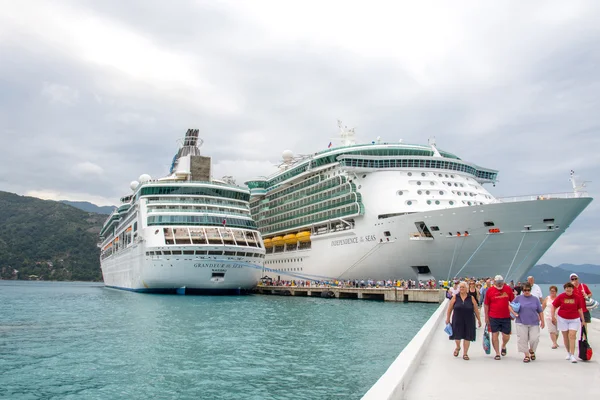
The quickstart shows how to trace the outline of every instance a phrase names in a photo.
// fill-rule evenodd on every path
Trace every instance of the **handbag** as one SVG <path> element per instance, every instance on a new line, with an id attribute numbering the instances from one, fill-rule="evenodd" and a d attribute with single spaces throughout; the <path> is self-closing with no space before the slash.
<path id="1" fill-rule="evenodd" d="M 587 340 L 587 332 L 585 326 L 583 326 L 581 332 L 578 349 L 579 347 L 579 358 L 582 360 L 586 361 L 590 361 L 592 357 L 593 353 L 592 349 Z M 584 338 L 585 335 L 585 340 Z"/>
<path id="2" fill-rule="evenodd" d="M 452 327 L 450 323 L 446 324 L 446 325 L 444 329 L 444 332 L 448 334 L 450 336 L 452 336 L 453 332 Z"/>
<path id="3" fill-rule="evenodd" d="M 485 352 L 485 353 L 489 355 L 491 351 L 490 337 L 488 329 L 488 325 L 486 324 L 484 329 L 483 336 L 482 345 Z"/>

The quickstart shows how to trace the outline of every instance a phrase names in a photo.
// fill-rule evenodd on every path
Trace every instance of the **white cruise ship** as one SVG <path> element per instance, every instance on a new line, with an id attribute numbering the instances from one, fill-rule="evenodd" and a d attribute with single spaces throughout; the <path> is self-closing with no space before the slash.
<path id="1" fill-rule="evenodd" d="M 200 156 L 198 130 L 189 129 L 172 164 L 170 174 L 166 177 L 156 180 L 147 175 L 140 176 L 139 181 L 130 182 L 131 193 L 121 199 L 121 205 L 109 216 L 100 233 L 101 267 L 105 286 L 142 292 L 205 293 L 241 293 L 255 287 L 260 279 L 265 257 L 265 251 L 261 236 L 250 214 L 249 203 L 250 195 L 248 189 L 237 186 L 229 177 L 223 181 L 211 180 L 211 158 Z"/>
<path id="2" fill-rule="evenodd" d="M 531 268 L 592 200 L 575 181 L 572 173 L 573 193 L 545 194 L 502 199 L 493 197 L 483 186 L 496 183 L 497 171 L 466 162 L 455 155 L 438 149 L 433 139 L 426 145 L 387 143 L 355 144 L 354 130 L 340 125 L 342 145 L 310 155 L 295 157 L 291 151 L 285 151 L 279 171 L 271 176 L 246 182 L 251 192 L 251 212 L 263 236 L 266 249 L 265 272 L 273 278 L 317 280 L 372 279 L 447 279 L 464 276 L 484 277 L 501 274 L 507 279 L 519 279 Z"/>

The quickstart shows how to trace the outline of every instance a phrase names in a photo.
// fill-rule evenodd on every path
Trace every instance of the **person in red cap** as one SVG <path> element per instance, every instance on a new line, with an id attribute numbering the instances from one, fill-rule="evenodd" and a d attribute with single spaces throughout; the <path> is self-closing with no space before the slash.
<path id="1" fill-rule="evenodd" d="M 587 309 L 586 304 L 587 299 L 592 297 L 592 293 L 587 285 L 579 282 L 578 274 L 572 273 L 570 276 L 571 283 L 574 285 L 574 293 L 579 296 L 583 297 L 583 308 L 582 306 L 584 317 L 584 324 L 587 329 L 587 323 L 591 323 L 591 312 Z"/>

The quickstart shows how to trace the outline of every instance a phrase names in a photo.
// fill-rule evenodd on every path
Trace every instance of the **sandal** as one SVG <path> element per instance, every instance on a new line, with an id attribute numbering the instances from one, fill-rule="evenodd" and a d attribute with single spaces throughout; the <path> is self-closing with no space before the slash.
<path id="1" fill-rule="evenodd" d="M 463 360 L 470 360 L 469 356 L 465 354 L 464 356 L 463 354 Z"/>
<path id="2" fill-rule="evenodd" d="M 552 345 L 552 349 L 556 349 L 560 346 L 557 345 Z"/>
<path id="3" fill-rule="evenodd" d="M 453 357 L 458 357 L 458 356 L 460 352 L 460 348 L 456 348 L 453 354 L 455 356 Z"/>
<path id="4" fill-rule="evenodd" d="M 507 352 L 506 348 L 502 348 L 501 350 L 501 354 L 502 356 L 506 356 Z"/>
<path id="5" fill-rule="evenodd" d="M 530 359 L 533 361 L 537 360 L 536 359 L 536 356 L 534 352 L 531 350 L 529 351 L 530 355 Z"/>
<path id="6" fill-rule="evenodd" d="M 524 357 L 523 362 L 525 363 L 529 363 L 530 361 L 530 357 L 526 357 L 528 356 Z"/>
<path id="7" fill-rule="evenodd" d="M 494 360 L 501 360 L 501 359 L 500 355 L 496 355 L 494 358 Z"/>

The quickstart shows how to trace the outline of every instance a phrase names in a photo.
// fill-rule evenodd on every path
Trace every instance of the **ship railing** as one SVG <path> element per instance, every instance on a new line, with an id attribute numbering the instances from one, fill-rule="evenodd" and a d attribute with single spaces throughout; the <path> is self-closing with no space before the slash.
<path id="1" fill-rule="evenodd" d="M 153 209 L 148 209 L 148 213 L 156 214 L 157 213 L 161 214 L 182 213 L 182 212 L 202 214 L 209 214 L 232 215 L 237 215 L 246 217 L 250 216 L 248 212 L 239 212 L 230 210 L 224 211 L 210 210 L 198 209 L 200 210 L 176 208 L 162 209 L 151 208 Z"/>
<path id="2" fill-rule="evenodd" d="M 506 197 L 499 198 L 495 199 L 499 202 L 508 203 L 514 202 L 533 201 L 540 201 L 552 199 L 563 199 L 582 198 L 589 197 L 588 193 L 580 191 L 578 192 L 571 192 L 559 193 L 543 194 L 529 195 Z"/>

